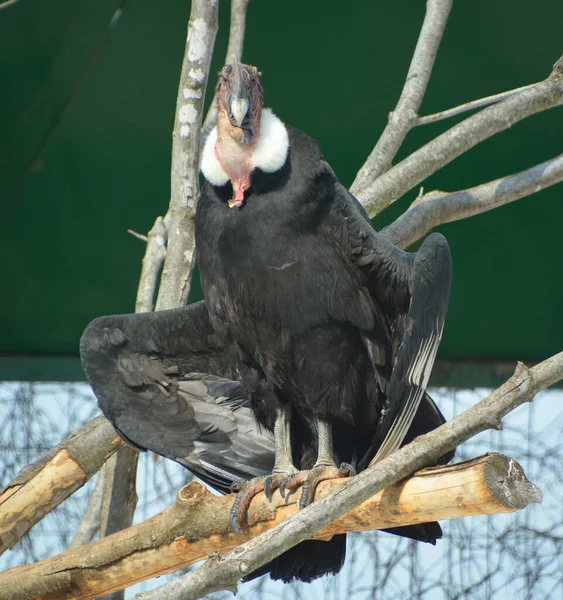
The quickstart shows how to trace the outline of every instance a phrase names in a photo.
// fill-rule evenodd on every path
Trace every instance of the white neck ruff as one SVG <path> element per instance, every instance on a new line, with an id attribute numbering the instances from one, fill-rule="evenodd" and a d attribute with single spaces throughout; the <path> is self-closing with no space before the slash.
<path id="1" fill-rule="evenodd" d="M 251 170 L 257 168 L 268 173 L 273 173 L 279 170 L 286 162 L 289 146 L 287 129 L 283 123 L 268 107 L 261 110 L 260 133 L 251 158 Z M 217 142 L 217 127 L 214 127 L 209 134 L 203 150 L 200 169 L 206 179 L 214 186 L 224 186 L 230 179 L 218 159 L 215 152 L 215 146 Z"/>

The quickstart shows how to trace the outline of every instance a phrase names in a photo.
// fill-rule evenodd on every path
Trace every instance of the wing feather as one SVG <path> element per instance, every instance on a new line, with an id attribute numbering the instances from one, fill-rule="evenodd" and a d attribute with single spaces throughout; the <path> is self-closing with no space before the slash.
<path id="1" fill-rule="evenodd" d="M 417 253 L 407 253 L 395 247 L 373 228 L 366 213 L 355 198 L 336 181 L 336 200 L 332 217 L 345 225 L 346 233 L 343 237 L 343 250 L 362 275 L 364 284 L 388 320 L 391 337 L 392 357 L 388 382 L 373 443 L 365 458 L 373 463 L 386 457 L 402 445 L 423 400 L 441 339 L 448 304 L 451 279 L 451 257 L 446 239 L 437 232 L 428 236 Z M 329 230 L 337 226 L 329 223 Z"/>
<path id="2" fill-rule="evenodd" d="M 201 302 L 184 308 L 168 311 L 102 317 L 92 322 L 82 336 L 80 347 L 84 371 L 97 397 L 102 410 L 124 440 L 138 450 L 148 449 L 178 462 L 219 491 L 228 492 L 232 483 L 270 472 L 274 461 L 274 447 L 271 435 L 259 429 L 239 383 L 233 380 L 229 364 L 210 324 L 205 304 Z"/>

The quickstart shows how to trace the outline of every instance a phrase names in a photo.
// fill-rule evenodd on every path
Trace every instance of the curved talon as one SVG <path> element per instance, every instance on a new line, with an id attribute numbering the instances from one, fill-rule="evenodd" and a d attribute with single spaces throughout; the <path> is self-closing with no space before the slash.
<path id="1" fill-rule="evenodd" d="M 264 484 L 266 476 L 253 478 L 244 484 L 238 493 L 233 504 L 230 515 L 230 525 L 232 529 L 236 534 L 241 535 L 241 527 L 246 524 L 247 514 L 251 502 L 254 497 L 264 489 Z"/>
<path id="2" fill-rule="evenodd" d="M 285 478 L 280 486 L 280 493 L 282 498 L 286 499 L 286 493 L 289 492 L 291 493 L 296 491 L 306 480 L 309 470 L 299 471 L 294 474 L 290 475 Z"/>
<path id="3" fill-rule="evenodd" d="M 264 483 L 264 493 L 269 502 L 272 500 L 273 494 L 279 487 L 280 489 L 282 484 L 286 478 L 286 474 L 277 473 L 273 473 L 266 477 Z"/>
<path id="4" fill-rule="evenodd" d="M 282 482 L 279 489 L 280 494 L 284 500 L 286 497 L 286 487 L 288 482 L 290 481 L 291 477 L 286 477 Z"/>

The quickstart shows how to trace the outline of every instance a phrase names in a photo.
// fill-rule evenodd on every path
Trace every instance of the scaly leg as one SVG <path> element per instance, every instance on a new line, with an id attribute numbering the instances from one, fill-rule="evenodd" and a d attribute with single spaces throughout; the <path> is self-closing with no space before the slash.
<path id="1" fill-rule="evenodd" d="M 316 488 L 320 482 L 325 480 L 342 478 L 355 475 L 355 471 L 352 466 L 347 463 L 342 463 L 338 468 L 335 463 L 333 456 L 332 424 L 327 421 L 318 418 L 318 453 L 316 462 L 312 469 L 307 471 L 302 471 L 284 481 L 280 487 L 280 493 L 285 497 L 285 492 L 295 490 L 302 484 L 302 492 L 298 508 L 302 509 L 307 506 L 313 501 Z"/>
<path id="2" fill-rule="evenodd" d="M 290 428 L 291 410 L 289 406 L 281 406 L 276 409 L 276 417 L 274 429 L 275 465 L 271 475 L 253 478 L 247 482 L 240 488 L 232 508 L 230 518 L 230 523 L 233 530 L 240 535 L 240 527 L 245 523 L 248 510 L 252 499 L 263 490 L 267 498 L 271 500 L 273 492 L 287 479 L 299 472 L 294 466 L 292 460 Z"/>

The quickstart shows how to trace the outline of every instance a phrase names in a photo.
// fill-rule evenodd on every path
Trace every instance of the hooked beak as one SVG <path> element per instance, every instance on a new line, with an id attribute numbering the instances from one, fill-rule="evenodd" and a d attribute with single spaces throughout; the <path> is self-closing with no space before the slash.
<path id="1" fill-rule="evenodd" d="M 241 98 L 237 96 L 233 96 L 230 103 L 231 112 L 234 118 L 234 124 L 240 128 L 248 111 L 249 106 L 249 102 L 247 98 Z"/>

